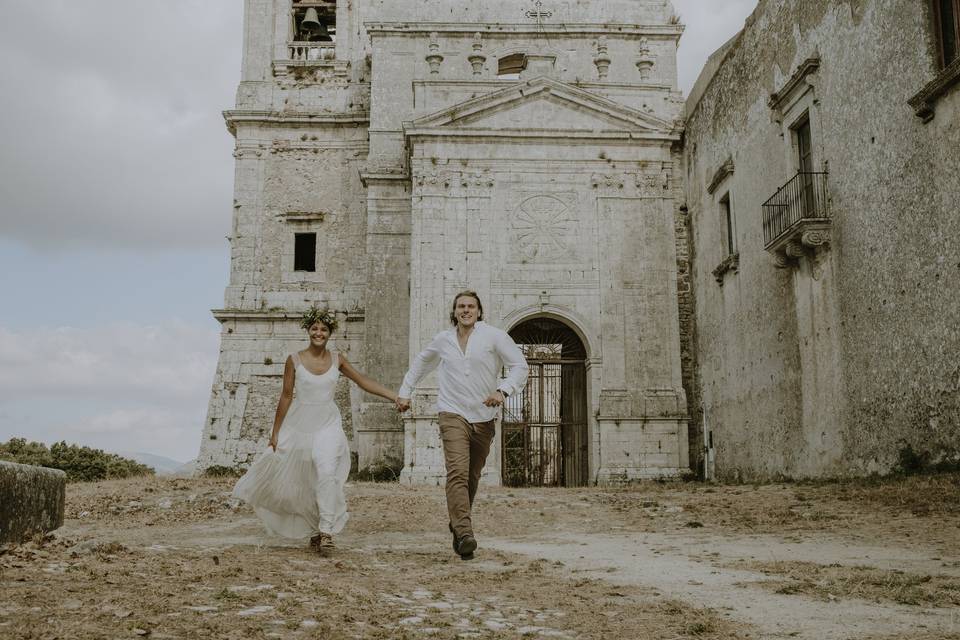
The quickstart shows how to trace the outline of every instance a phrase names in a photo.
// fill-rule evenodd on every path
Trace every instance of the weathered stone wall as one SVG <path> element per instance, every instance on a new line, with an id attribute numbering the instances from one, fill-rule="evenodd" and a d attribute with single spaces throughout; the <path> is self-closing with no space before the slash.
<path id="1" fill-rule="evenodd" d="M 272 425 L 286 355 L 305 346 L 305 333 L 299 328 L 298 313 L 314 302 L 338 310 L 342 329 L 333 336 L 333 345 L 362 369 L 363 323 L 363 296 L 366 283 L 366 205 L 359 172 L 366 155 L 365 128 L 322 125 L 277 128 L 263 122 L 245 122 L 235 125 L 237 140 L 237 174 L 231 249 L 231 281 L 226 290 L 224 309 L 214 312 L 223 324 L 220 357 L 198 463 L 200 469 L 215 465 L 232 466 L 247 464 L 266 445 Z M 316 272 L 293 271 L 294 233 L 317 232 Z M 341 390 L 352 400 L 340 408 L 346 424 L 352 425 L 353 414 L 359 410 L 361 399 Z"/>
<path id="2" fill-rule="evenodd" d="M 718 476 L 725 478 L 805 477 L 890 471 L 904 448 L 934 460 L 958 456 L 960 366 L 960 254 L 957 247 L 960 219 L 953 212 L 960 187 L 960 123 L 957 91 L 939 100 L 934 120 L 924 124 L 907 101 L 936 75 L 928 3 L 903 0 L 812 1 L 762 0 L 742 32 L 704 73 L 688 106 L 685 148 L 688 204 L 692 225 L 698 366 L 705 422 L 713 429 Z M 809 114 L 816 171 L 828 171 L 827 185 L 833 219 L 830 243 L 778 270 L 764 247 L 761 205 L 797 172 L 796 150 L 790 127 L 798 114 Z M 720 199 L 728 193 L 734 213 L 740 264 L 717 275 L 713 272 L 725 259 Z M 794 76 L 807 59 L 818 59 L 819 66 Z M 771 103 L 775 91 L 790 96 Z"/>
<path id="3" fill-rule="evenodd" d="M 0 543 L 14 542 L 19 543 L 38 533 L 44 533 L 58 529 L 63 524 L 65 503 L 66 474 L 60 470 L 0 461 Z"/>
<path id="4" fill-rule="evenodd" d="M 673 193 L 675 242 L 676 246 L 677 296 L 680 345 L 681 380 L 686 399 L 688 422 L 687 427 L 688 459 L 691 470 L 702 475 L 703 455 L 702 416 L 701 412 L 695 337 L 696 332 L 695 313 L 695 293 L 693 285 L 692 270 L 694 260 L 690 219 L 685 202 L 685 174 L 682 148 L 678 145 L 672 152 L 674 170 L 671 186 Z"/>

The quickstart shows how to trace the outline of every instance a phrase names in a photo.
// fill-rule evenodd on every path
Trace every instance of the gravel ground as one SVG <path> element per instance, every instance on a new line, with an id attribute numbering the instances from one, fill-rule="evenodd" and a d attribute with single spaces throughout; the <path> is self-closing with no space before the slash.
<path id="1" fill-rule="evenodd" d="M 474 516 L 480 548 L 474 561 L 463 562 L 450 551 L 442 489 L 356 482 L 347 488 L 351 519 L 329 558 L 316 555 L 299 542 L 266 538 L 251 511 L 230 497 L 232 480 L 155 478 L 75 484 L 68 487 L 67 522 L 57 533 L 22 545 L 0 547 L 0 638 L 275 638 L 808 638 L 933 639 L 960 638 L 960 474 L 840 483 L 719 486 L 690 483 L 647 483 L 621 488 L 545 489 L 482 488 Z"/>

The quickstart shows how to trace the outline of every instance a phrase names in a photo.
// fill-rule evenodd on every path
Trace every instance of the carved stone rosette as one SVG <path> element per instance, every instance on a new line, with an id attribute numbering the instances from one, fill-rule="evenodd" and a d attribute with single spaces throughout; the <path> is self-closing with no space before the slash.
<path id="1" fill-rule="evenodd" d="M 570 260 L 574 256 L 579 228 L 577 218 L 569 202 L 555 194 L 544 193 L 527 197 L 521 202 L 510 218 L 510 224 L 514 239 L 512 245 L 517 253 L 516 258 L 518 262 L 552 263 Z"/>
<path id="2" fill-rule="evenodd" d="M 471 171 L 457 171 L 442 169 L 415 170 L 412 180 L 414 196 L 447 196 L 464 195 L 468 192 L 475 194 L 479 191 L 487 191 L 495 185 L 495 178 L 493 173 L 487 169 Z"/>
<path id="3" fill-rule="evenodd" d="M 429 170 L 415 173 L 413 179 L 414 195 L 422 196 L 425 195 L 447 195 L 451 187 L 455 185 L 459 185 L 461 176 L 459 172 L 443 170 Z"/>
<path id="4" fill-rule="evenodd" d="M 460 185 L 465 188 L 489 188 L 494 186 L 494 178 L 492 173 L 488 170 L 469 172 L 460 174 Z"/>
<path id="5" fill-rule="evenodd" d="M 620 173 L 605 174 L 599 173 L 594 173 L 591 177 L 591 186 L 595 189 L 623 189 L 626 183 L 627 175 Z"/>
<path id="6" fill-rule="evenodd" d="M 812 229 L 804 231 L 801 235 L 801 244 L 806 247 L 815 248 L 820 247 L 830 242 L 830 237 L 829 230 L 820 228 L 822 229 Z"/>
<path id="7" fill-rule="evenodd" d="M 647 170 L 637 173 L 635 179 L 636 187 L 639 195 L 649 197 L 667 197 L 669 190 L 671 177 L 668 165 L 661 165 L 658 170 Z"/>

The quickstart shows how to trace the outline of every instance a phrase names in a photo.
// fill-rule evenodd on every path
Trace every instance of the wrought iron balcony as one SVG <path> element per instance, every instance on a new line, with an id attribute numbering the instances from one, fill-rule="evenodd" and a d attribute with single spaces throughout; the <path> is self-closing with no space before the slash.
<path id="1" fill-rule="evenodd" d="M 827 172 L 798 172 L 796 176 L 777 190 L 775 194 L 762 205 L 765 250 L 778 256 L 780 262 L 803 255 L 805 248 L 816 248 L 830 241 L 831 214 L 828 203 Z"/>

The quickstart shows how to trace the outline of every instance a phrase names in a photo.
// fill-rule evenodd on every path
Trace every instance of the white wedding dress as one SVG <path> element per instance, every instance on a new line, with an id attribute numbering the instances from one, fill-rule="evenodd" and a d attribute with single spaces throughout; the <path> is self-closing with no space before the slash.
<path id="1" fill-rule="evenodd" d="M 292 354 L 295 371 L 294 398 L 279 430 L 277 451 L 270 449 L 259 455 L 243 477 L 239 479 L 233 491 L 234 495 L 251 505 L 270 533 L 289 538 L 304 538 L 319 533 L 336 534 L 342 530 L 348 518 L 343 488 L 350 470 L 349 445 L 341 424 L 341 415 L 334 401 L 334 395 L 339 375 L 339 356 L 331 351 L 331 367 L 324 373 L 316 376 L 304 367 L 297 353 Z"/>

